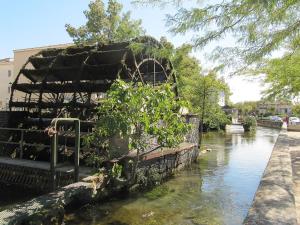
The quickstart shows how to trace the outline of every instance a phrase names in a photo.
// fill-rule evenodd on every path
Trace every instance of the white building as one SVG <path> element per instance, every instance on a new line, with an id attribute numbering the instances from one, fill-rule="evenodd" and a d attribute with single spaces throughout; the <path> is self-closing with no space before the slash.
<path id="1" fill-rule="evenodd" d="M 218 104 L 222 107 L 224 107 L 226 104 L 226 97 L 224 92 L 222 90 L 219 95 L 219 100 Z"/>
<path id="2" fill-rule="evenodd" d="M 14 50 L 14 57 L 13 59 L 9 58 L 0 59 L 0 109 L 1 111 L 6 110 L 8 110 L 8 105 L 11 93 L 11 85 L 14 81 L 18 74 L 20 70 L 27 61 L 29 57 L 35 54 L 44 49 L 51 48 L 64 48 L 74 45 L 72 44 L 58 44 L 60 45 L 55 45 L 39 47 Z"/>
<path id="3" fill-rule="evenodd" d="M 291 103 L 283 102 L 268 102 L 260 101 L 258 105 L 258 110 L 259 114 L 264 114 L 268 113 L 284 115 L 286 114 L 290 115 L 292 111 L 292 105 Z"/>
<path id="4" fill-rule="evenodd" d="M 14 71 L 14 63 L 13 59 L 9 58 L 4 58 L 6 59 L 0 59 L 0 110 L 7 110 L 8 108 L 8 104 L 10 96 L 11 89 L 11 85 L 14 79 L 14 75 L 13 77 Z"/>

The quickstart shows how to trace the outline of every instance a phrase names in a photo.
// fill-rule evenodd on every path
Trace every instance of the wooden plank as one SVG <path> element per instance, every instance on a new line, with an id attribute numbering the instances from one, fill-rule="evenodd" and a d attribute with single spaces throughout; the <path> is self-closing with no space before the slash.
<path id="1" fill-rule="evenodd" d="M 15 166 L 25 167 L 43 170 L 50 171 L 50 163 L 48 162 L 37 161 L 22 159 L 14 159 L 7 157 L 0 157 L 0 164 L 3 164 Z M 56 171 L 67 173 L 74 173 L 74 165 L 71 165 L 61 164 L 57 166 Z M 93 168 L 88 167 L 80 166 L 79 173 L 81 178 L 82 177 L 91 175 L 92 169 Z"/>

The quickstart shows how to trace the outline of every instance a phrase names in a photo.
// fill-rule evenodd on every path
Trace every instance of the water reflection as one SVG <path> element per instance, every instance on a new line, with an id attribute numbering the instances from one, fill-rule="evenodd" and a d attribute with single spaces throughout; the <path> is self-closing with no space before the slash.
<path id="1" fill-rule="evenodd" d="M 139 224 L 168 224 L 172 225 L 179 224 L 189 225 L 206 224 L 231 224 L 229 225 L 241 224 L 249 208 L 274 144 L 278 135 L 278 131 L 264 128 L 258 128 L 256 132 L 249 134 L 245 134 L 241 132 L 225 133 L 209 133 L 204 135 L 203 142 L 206 147 L 212 149 L 212 151 L 202 155 L 198 163 L 186 170 L 179 173 L 172 179 L 167 182 L 160 188 L 164 188 L 164 195 L 156 199 L 150 198 L 157 190 L 134 197 L 85 207 L 72 214 L 66 216 L 66 224 L 78 224 L 82 225 L 91 224 L 95 225 L 108 224 L 116 224 L 120 225 L 128 224 L 132 225 Z"/>

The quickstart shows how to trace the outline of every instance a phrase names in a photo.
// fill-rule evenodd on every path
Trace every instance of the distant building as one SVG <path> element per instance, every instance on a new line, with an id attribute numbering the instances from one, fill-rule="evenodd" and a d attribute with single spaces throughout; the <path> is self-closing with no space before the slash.
<path id="1" fill-rule="evenodd" d="M 11 93 L 11 85 L 14 81 L 18 74 L 20 70 L 27 61 L 29 57 L 39 52 L 44 49 L 51 48 L 64 48 L 74 45 L 72 44 L 60 44 L 58 45 L 53 45 L 40 47 L 21 49 L 14 50 L 14 57 L 13 59 L 9 58 L 0 59 L 0 110 L 8 110 L 8 105 Z"/>
<path id="2" fill-rule="evenodd" d="M 232 107 L 227 105 L 224 105 L 222 108 L 222 109 L 225 113 L 227 115 L 231 115 L 232 121 L 230 121 L 234 124 L 238 123 L 238 109 Z"/>
<path id="3" fill-rule="evenodd" d="M 6 110 L 8 107 L 9 97 L 10 99 L 11 85 L 12 83 L 14 78 L 13 74 L 14 68 L 14 63 L 13 59 L 9 58 L 3 58 L 5 59 L 0 59 L 0 110 Z"/>
<path id="4" fill-rule="evenodd" d="M 73 45 L 75 44 L 60 44 L 56 45 L 52 45 L 39 47 L 30 48 L 20 49 L 13 50 L 14 54 L 14 78 L 17 76 L 20 70 L 24 64 L 25 64 L 29 57 L 35 54 L 36 54 L 42 50 L 50 48 L 65 48 Z"/>
<path id="5" fill-rule="evenodd" d="M 282 101 L 280 102 L 259 102 L 258 105 L 258 110 L 259 114 L 269 114 L 267 113 L 274 114 L 291 114 L 292 110 L 292 104 L 286 102 L 282 102 Z"/>
<path id="6" fill-rule="evenodd" d="M 222 107 L 224 107 L 226 104 L 226 97 L 224 92 L 222 92 L 224 91 L 220 92 L 219 96 L 219 100 L 218 104 Z"/>

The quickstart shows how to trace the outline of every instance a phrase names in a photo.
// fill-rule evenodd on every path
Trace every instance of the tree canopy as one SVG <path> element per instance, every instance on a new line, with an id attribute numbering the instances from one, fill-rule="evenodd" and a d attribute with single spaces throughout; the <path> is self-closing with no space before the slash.
<path id="1" fill-rule="evenodd" d="M 107 98 L 102 99 L 97 109 L 99 117 L 92 133 L 85 139 L 86 143 L 90 145 L 101 146 L 114 136 L 118 136 L 122 139 L 128 139 L 128 146 L 129 150 L 136 150 L 137 157 L 134 168 L 134 173 L 136 172 L 140 153 L 149 149 L 149 141 L 150 137 L 156 137 L 158 145 L 169 147 L 173 147 L 181 143 L 184 139 L 185 134 L 189 131 L 190 125 L 186 124 L 180 113 L 181 108 L 185 106 L 185 101 L 177 100 L 170 84 L 163 84 L 154 88 L 150 84 L 143 85 L 140 83 L 135 84 L 131 82 L 127 83 L 121 80 L 116 80 L 112 85 L 110 89 L 107 93 Z M 109 154 L 111 158 L 123 156 L 124 152 L 117 150 L 112 146 L 109 146 Z"/>
<path id="2" fill-rule="evenodd" d="M 190 111 L 199 114 L 201 121 L 207 128 L 218 129 L 229 122 L 219 103 L 221 93 L 224 93 L 227 101 L 228 101 L 230 94 L 230 89 L 223 79 L 219 78 L 218 77 L 215 71 L 210 71 L 206 76 L 202 70 L 200 62 L 196 58 L 191 55 L 192 45 L 184 44 L 176 48 L 164 38 L 162 38 L 161 42 L 164 47 L 164 53 L 171 59 L 176 75 L 177 79 L 179 96 L 190 103 Z"/>
<path id="3" fill-rule="evenodd" d="M 258 73 L 262 73 L 266 74 L 265 82 L 269 84 L 270 88 L 266 92 L 265 94 L 270 97 L 285 98 L 293 98 L 299 96 L 300 90 L 300 53 L 291 55 L 289 54 L 282 57 L 269 60 L 266 64 L 256 71 Z"/>
<path id="4" fill-rule="evenodd" d="M 239 102 L 235 104 L 234 103 L 234 107 L 238 109 L 240 114 L 244 116 L 255 115 L 257 114 L 258 110 L 258 103 L 260 102 L 256 101 L 248 101 L 244 102 Z"/>
<path id="5" fill-rule="evenodd" d="M 141 20 L 132 20 L 131 17 L 130 12 L 122 13 L 123 6 L 115 0 L 109 0 L 106 9 L 104 4 L 102 0 L 96 0 L 89 3 L 89 9 L 83 12 L 87 20 L 86 24 L 76 28 L 67 23 L 65 26 L 67 31 L 70 36 L 76 44 L 89 44 L 98 42 L 101 43 L 117 42 L 126 41 L 141 35 L 145 33 L 141 26 Z"/>
<path id="6" fill-rule="evenodd" d="M 211 1 L 206 0 L 200 1 L 195 1 L 194 7 L 189 8 L 185 8 L 185 0 L 136 0 L 133 2 L 144 3 L 158 3 L 162 4 L 171 3 L 176 3 L 178 8 L 177 12 L 173 15 L 167 15 L 167 23 L 172 33 L 179 34 L 184 34 L 191 31 L 194 32 L 192 42 L 194 47 L 203 47 L 213 41 L 218 41 L 224 39 L 227 35 L 235 37 L 237 43 L 233 46 L 225 47 L 221 44 L 215 48 L 215 54 L 223 56 L 222 59 L 225 64 L 237 66 L 241 69 L 259 61 L 264 57 L 281 48 L 286 48 L 292 51 L 298 50 L 300 46 L 300 35 L 299 31 L 300 25 L 300 0 L 235 0 L 221 1 L 223 0 Z"/>
<path id="7" fill-rule="evenodd" d="M 86 140 L 89 142 L 95 142 L 100 146 L 104 140 L 117 134 L 124 138 L 128 135 L 131 139 L 129 149 L 133 149 L 144 150 L 146 142 L 142 137 L 144 134 L 156 136 L 158 142 L 161 146 L 174 147 L 183 141 L 184 134 L 188 131 L 188 125 L 185 124 L 179 113 L 180 109 L 186 105 L 185 101 L 176 100 L 174 92 L 169 84 L 163 84 L 157 87 L 153 88 L 153 86 L 147 84 L 143 85 L 140 83 L 135 84 L 131 82 L 130 83 L 117 79 L 112 85 L 110 89 L 107 93 L 107 97 L 101 100 L 101 103 L 97 109 L 99 117 L 96 124 L 95 130 L 91 136 Z"/>
<path id="8" fill-rule="evenodd" d="M 220 99 L 221 93 L 225 93 L 225 95 L 230 96 L 230 91 L 228 85 L 224 81 L 224 80 L 217 77 L 216 72 L 215 74 L 212 70 L 209 74 L 205 75 L 194 76 L 188 79 L 185 79 L 182 89 L 184 97 L 190 101 L 195 111 L 199 113 L 201 120 L 206 127 L 214 129 L 218 129 L 220 128 L 229 122 L 219 103 Z"/>

